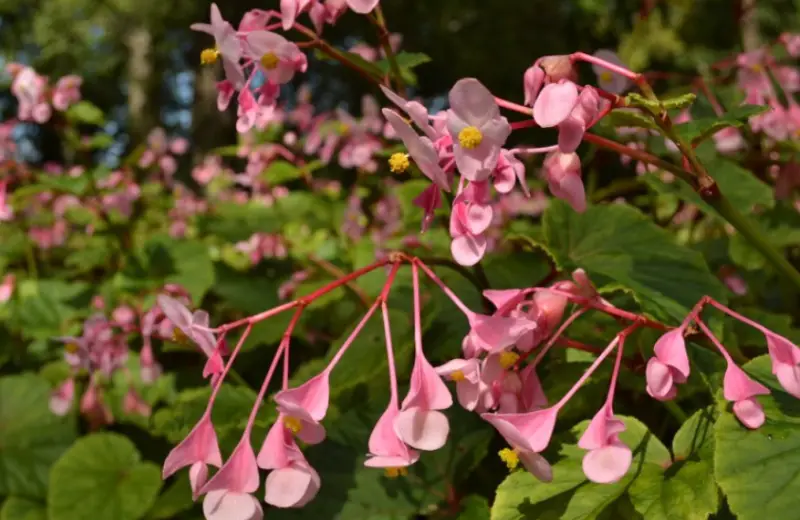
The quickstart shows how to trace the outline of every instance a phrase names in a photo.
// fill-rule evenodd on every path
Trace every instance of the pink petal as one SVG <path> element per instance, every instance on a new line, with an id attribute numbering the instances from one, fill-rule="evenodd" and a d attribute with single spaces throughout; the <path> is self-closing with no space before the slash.
<path id="1" fill-rule="evenodd" d="M 788 393 L 797 398 L 800 399 L 800 366 L 796 365 L 780 364 L 776 367 L 773 365 L 773 370 L 777 378 L 781 385 Z"/>
<path id="2" fill-rule="evenodd" d="M 465 380 L 456 383 L 456 391 L 459 403 L 464 409 L 471 411 L 475 409 L 478 403 L 481 393 L 481 388 L 478 382 L 472 382 Z"/>
<path id="3" fill-rule="evenodd" d="M 527 412 L 542 409 L 548 406 L 548 401 L 540 381 L 535 371 L 535 366 L 529 363 L 520 373 L 520 377 L 522 385 L 521 394 L 523 411 Z"/>
<path id="4" fill-rule="evenodd" d="M 315 497 L 320 488 L 321 483 L 318 473 L 308 464 L 293 464 L 292 466 L 272 471 L 267 477 L 265 484 L 265 502 L 279 508 L 300 507 L 305 505 Z"/>
<path id="5" fill-rule="evenodd" d="M 609 419 L 612 418 L 608 404 L 606 404 L 597 412 L 579 440 L 578 445 L 581 448 L 587 450 L 593 450 L 607 446 L 610 442 L 608 429 L 607 427 Z"/>
<path id="6" fill-rule="evenodd" d="M 552 467 L 546 459 L 538 453 L 520 450 L 518 453 L 519 458 L 526 470 L 539 480 L 543 482 L 552 482 L 553 476 Z"/>
<path id="7" fill-rule="evenodd" d="M 468 235 L 462 235 L 453 239 L 451 243 L 451 253 L 455 261 L 462 266 L 472 266 L 478 263 L 482 258 L 486 250 L 487 244 L 485 236 L 481 235 L 476 236 Z"/>
<path id="8" fill-rule="evenodd" d="M 402 409 L 417 407 L 427 410 L 442 410 L 452 406 L 452 397 L 446 385 L 435 369 L 427 360 L 422 352 L 418 350 L 415 355 L 415 360 L 411 376 L 410 389 L 402 403 Z"/>
<path id="9" fill-rule="evenodd" d="M 619 481 L 627 472 L 630 467 L 632 460 L 632 452 L 627 446 L 620 442 L 618 442 L 607 446 L 589 451 L 584 457 L 582 464 L 583 470 L 588 479 L 595 483 L 604 484 L 609 484 Z"/>
<path id="10" fill-rule="evenodd" d="M 733 408 L 733 412 L 743 425 L 751 429 L 756 429 L 765 423 L 765 414 L 762 406 L 753 398 L 749 398 L 734 403 Z"/>
<path id="11" fill-rule="evenodd" d="M 690 366 L 682 329 L 674 329 L 661 336 L 657 341 L 654 347 L 654 351 L 656 356 L 660 362 L 674 369 L 673 373 L 676 383 L 684 383 L 690 374 Z"/>
<path id="12" fill-rule="evenodd" d="M 408 460 L 410 457 L 409 450 L 405 443 L 400 439 L 395 431 L 394 422 L 400 412 L 396 403 L 390 403 L 375 425 L 369 439 L 368 443 L 370 454 L 374 456 L 399 458 Z"/>
<path id="13" fill-rule="evenodd" d="M 372 11 L 376 7 L 380 0 L 346 0 L 348 7 L 355 12 L 361 14 L 366 14 Z"/>
<path id="14" fill-rule="evenodd" d="M 201 488 L 204 486 L 208 478 L 208 466 L 203 462 L 196 462 L 190 466 L 189 474 L 190 486 L 192 491 L 193 499 L 195 499 L 199 496 Z"/>
<path id="15" fill-rule="evenodd" d="M 494 214 L 493 207 L 489 204 L 484 205 L 473 203 L 467 207 L 466 214 L 466 226 L 469 232 L 473 235 L 479 235 L 488 229 L 492 222 Z"/>
<path id="16" fill-rule="evenodd" d="M 289 443 L 293 444 L 291 436 L 283 423 L 283 416 L 279 414 L 279 417 L 269 430 L 256 458 L 258 467 L 269 470 L 288 466 L 290 462 L 289 447 Z"/>
<path id="17" fill-rule="evenodd" d="M 475 78 L 465 78 L 458 81 L 449 92 L 449 100 L 451 108 L 457 116 L 469 125 L 479 127 L 489 120 L 500 116 L 499 109 L 491 92 Z"/>
<path id="18" fill-rule="evenodd" d="M 490 352 L 496 352 L 507 348 L 513 345 L 525 334 L 537 328 L 537 323 L 529 319 L 525 316 L 500 316 L 496 314 L 491 316 L 477 315 L 472 324 L 472 328 L 471 332 L 478 341 L 482 348 Z"/>
<path id="19" fill-rule="evenodd" d="M 489 289 L 484 291 L 483 292 L 484 297 L 488 299 L 497 309 L 503 308 L 508 304 L 517 299 L 522 293 L 522 289 L 494 290 Z"/>
<path id="20" fill-rule="evenodd" d="M 558 410 L 554 408 L 547 409 L 524 413 L 484 414 L 480 416 L 492 424 L 511 446 L 525 450 L 537 452 L 544 451 L 549 443 L 554 428 Z"/>
<path id="21" fill-rule="evenodd" d="M 245 493 L 241 493 L 224 490 L 217 490 L 209 493 L 204 500 L 203 505 L 203 512 L 206 520 L 263 520 L 263 511 L 259 501 L 249 494 Z"/>
<path id="22" fill-rule="evenodd" d="M 673 387 L 674 384 L 671 369 L 657 358 L 653 357 L 648 362 L 646 366 L 646 378 L 648 391 L 651 391 L 653 396 L 663 397 L 667 395 Z"/>
<path id="23" fill-rule="evenodd" d="M 200 490 L 201 495 L 215 490 L 225 490 L 240 493 L 252 493 L 258 489 L 260 482 L 256 458 L 247 433 L 240 441 L 229 458 L 220 469 Z"/>
<path id="24" fill-rule="evenodd" d="M 399 413 L 394 422 L 394 428 L 397 436 L 410 446 L 423 451 L 433 451 L 439 449 L 446 443 L 449 432 L 449 423 L 446 416 L 441 412 L 433 410 L 426 410 L 414 407 L 405 409 Z"/>
<path id="25" fill-rule="evenodd" d="M 329 403 L 330 384 L 329 383 L 329 371 L 324 371 L 298 387 L 280 392 L 275 396 L 275 400 L 278 405 L 284 407 L 298 407 L 304 409 L 314 421 L 321 421 L 325 416 Z"/>
<path id="26" fill-rule="evenodd" d="M 577 103 L 579 95 L 578 90 L 575 84 L 569 81 L 563 81 L 563 82 L 550 84 L 544 87 L 541 91 L 533 107 L 533 115 L 536 122 L 543 128 L 555 127 L 567 118 Z"/>
<path id="27" fill-rule="evenodd" d="M 758 395 L 766 395 L 770 393 L 766 387 L 751 378 L 739 367 L 733 363 L 729 361 L 723 380 L 723 392 L 725 400 L 736 402 L 746 400 Z"/>
<path id="28" fill-rule="evenodd" d="M 528 106 L 532 106 L 536 100 L 545 78 L 545 71 L 537 65 L 534 65 L 527 69 L 523 76 L 524 96 L 524 104 Z"/>
<path id="29" fill-rule="evenodd" d="M 789 340 L 777 334 L 767 334 L 766 337 L 769 353 L 773 362 L 773 373 L 775 373 L 776 364 L 784 364 L 795 365 L 800 364 L 800 349 Z"/>
<path id="30" fill-rule="evenodd" d="M 198 462 L 203 462 L 218 467 L 223 463 L 210 415 L 205 414 L 182 442 L 170 451 L 163 465 L 162 478 L 166 479 L 180 469 Z"/>
<path id="31" fill-rule="evenodd" d="M 190 328 L 192 321 L 192 314 L 188 308 L 173 298 L 163 294 L 157 296 L 157 301 L 159 306 L 166 316 L 174 325 L 182 330 L 187 336 L 191 336 Z"/>
<path id="32" fill-rule="evenodd" d="M 582 141 L 586 128 L 585 123 L 577 118 L 569 117 L 558 125 L 559 132 L 558 135 L 558 142 L 559 150 L 564 153 L 572 153 L 577 149 Z"/>
<path id="33" fill-rule="evenodd" d="M 551 183 L 549 185 L 551 192 L 557 197 L 569 203 L 576 212 L 581 213 L 585 211 L 587 206 L 585 190 L 581 177 L 575 174 L 567 174 L 557 184 Z"/>

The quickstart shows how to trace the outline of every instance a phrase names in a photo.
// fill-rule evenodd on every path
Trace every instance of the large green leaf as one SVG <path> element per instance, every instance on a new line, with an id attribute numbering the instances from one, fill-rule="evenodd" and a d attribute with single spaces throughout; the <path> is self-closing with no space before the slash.
<path id="1" fill-rule="evenodd" d="M 47 520 L 47 513 L 45 504 L 32 500 L 12 496 L 5 501 L 0 509 L 0 520 Z"/>
<path id="2" fill-rule="evenodd" d="M 770 358 L 762 355 L 745 365 L 745 370 L 770 389 L 771 395 L 758 398 L 764 407 L 767 419 L 761 428 L 754 430 L 746 429 L 728 409 L 722 411 L 715 429 L 715 470 L 718 483 L 727 497 L 730 508 L 739 520 L 792 520 L 797 518 L 800 510 L 800 425 L 800 401 L 783 391 L 771 372 Z"/>
<path id="3" fill-rule="evenodd" d="M 680 428 L 673 442 L 673 449 L 676 461 L 668 467 L 649 465 L 629 488 L 629 496 L 636 510 L 648 520 L 704 520 L 719 509 L 719 495 L 713 473 L 713 418 L 709 409 L 702 409 L 691 416 Z"/>
<path id="4" fill-rule="evenodd" d="M 98 433 L 79 439 L 53 466 L 48 497 L 48 516 L 50 520 L 136 520 L 143 517 L 155 502 L 162 484 L 160 468 L 151 462 L 143 462 L 134 444 L 124 436 L 112 433 Z"/>
<path id="5" fill-rule="evenodd" d="M 46 495 L 49 468 L 75 438 L 75 426 L 71 418 L 64 418 L 54 415 L 48 408 L 50 388 L 45 380 L 33 375 L 26 374 L 0 377 L 0 495 L 17 495 L 21 497 L 41 498 Z"/>
<path id="6" fill-rule="evenodd" d="M 564 201 L 552 200 L 544 216 L 544 241 L 546 248 L 562 270 L 584 268 L 599 288 L 607 290 L 621 289 L 631 291 L 646 312 L 660 319 L 676 322 L 682 320 L 696 302 L 706 294 L 724 300 L 725 292 L 719 281 L 711 274 L 701 254 L 677 244 L 669 233 L 661 229 L 632 207 L 622 205 L 592 206 L 584 213 L 575 213 Z"/>
<path id="7" fill-rule="evenodd" d="M 586 520 L 598 518 L 601 514 L 609 514 L 608 510 L 620 499 L 631 484 L 642 474 L 656 471 L 670 464 L 670 455 L 665 446 L 639 421 L 630 417 L 621 417 L 627 429 L 619 436 L 635 453 L 629 473 L 617 483 L 601 485 L 589 482 L 582 471 L 582 457 L 586 452 L 573 445 L 564 445 L 560 454 L 564 457 L 553 466 L 553 480 L 550 484 L 540 482 L 527 472 L 519 470 L 513 473 L 498 487 L 491 513 L 491 520 L 545 519 L 550 520 Z M 588 420 L 573 428 L 575 439 L 585 430 Z"/>

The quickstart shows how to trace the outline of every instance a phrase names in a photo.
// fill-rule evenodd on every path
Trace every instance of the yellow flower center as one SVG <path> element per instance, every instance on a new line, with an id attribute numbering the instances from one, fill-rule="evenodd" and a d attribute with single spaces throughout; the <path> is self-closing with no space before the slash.
<path id="1" fill-rule="evenodd" d="M 458 135 L 459 144 L 464 148 L 469 149 L 473 149 L 479 146 L 483 140 L 483 136 L 480 130 L 473 126 L 468 126 L 461 130 Z"/>
<path id="2" fill-rule="evenodd" d="M 69 343 L 65 345 L 65 348 L 66 352 L 71 353 L 75 353 L 79 350 L 79 346 L 75 343 Z"/>
<path id="3" fill-rule="evenodd" d="M 393 153 L 389 159 L 389 163 L 390 169 L 392 173 L 402 173 L 406 171 L 410 165 L 410 162 L 407 154 L 399 153 Z"/>
<path id="4" fill-rule="evenodd" d="M 208 48 L 203 50 L 202 49 L 200 56 L 200 60 L 202 65 L 207 65 L 215 63 L 220 53 L 217 49 Z"/>
<path id="5" fill-rule="evenodd" d="M 343 122 L 340 122 L 338 126 L 339 132 L 341 135 L 345 136 L 350 132 L 350 128 L 349 125 Z"/>
<path id="6" fill-rule="evenodd" d="M 290 416 L 286 416 L 283 420 L 284 422 L 284 426 L 290 430 L 294 434 L 299 433 L 302 429 L 302 422 L 298 419 L 294 417 Z"/>
<path id="7" fill-rule="evenodd" d="M 613 80 L 613 76 L 611 72 L 607 71 L 602 71 L 599 75 L 599 79 L 601 82 L 608 83 L 612 81 Z"/>
<path id="8" fill-rule="evenodd" d="M 272 52 L 269 52 L 261 57 L 260 62 L 263 68 L 267 70 L 271 70 L 275 69 L 278 65 L 280 60 L 276 54 Z"/>
<path id="9" fill-rule="evenodd" d="M 183 345 L 189 344 L 190 342 L 189 337 L 184 333 L 185 332 L 176 326 L 173 330 L 173 336 L 172 338 L 174 342 Z"/>
<path id="10" fill-rule="evenodd" d="M 761 64 L 756 63 L 751 66 L 751 70 L 756 73 L 761 73 L 763 70 L 763 68 Z"/>
<path id="11" fill-rule="evenodd" d="M 455 381 L 456 382 L 460 382 L 465 380 L 465 376 L 463 372 L 464 371 L 458 370 L 456 371 L 455 371 L 451 374 L 450 375 L 451 380 Z"/>
<path id="12" fill-rule="evenodd" d="M 408 471 L 406 467 L 387 467 L 384 471 L 385 476 L 388 478 L 396 478 L 402 476 L 408 476 Z"/>
<path id="13" fill-rule="evenodd" d="M 500 356 L 499 360 L 500 364 L 504 369 L 508 369 L 514 365 L 519 359 L 519 355 L 513 352 L 503 352 Z"/>
<path id="14" fill-rule="evenodd" d="M 505 448 L 498 452 L 500 459 L 506 464 L 508 469 L 512 470 L 516 469 L 519 464 L 519 456 L 515 449 Z"/>

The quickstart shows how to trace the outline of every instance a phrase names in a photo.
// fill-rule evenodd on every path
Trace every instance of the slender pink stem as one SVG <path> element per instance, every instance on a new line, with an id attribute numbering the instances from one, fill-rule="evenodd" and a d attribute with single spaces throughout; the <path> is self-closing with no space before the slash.
<path id="1" fill-rule="evenodd" d="M 432 270 L 419 259 L 415 259 L 412 263 L 412 270 L 414 265 L 418 265 L 433 282 L 440 287 L 440 288 L 461 311 L 467 318 L 471 322 L 476 314 L 468 308 L 453 292 L 450 288 L 446 286 L 442 280 L 434 274 Z"/>
<path id="2" fill-rule="evenodd" d="M 415 351 L 418 356 L 423 354 L 422 346 L 421 308 L 420 301 L 419 275 L 417 263 L 412 263 L 412 276 L 413 298 L 413 309 L 414 331 Z"/>
<path id="3" fill-rule="evenodd" d="M 558 410 L 564 406 L 574 395 L 599 366 L 606 357 L 610 354 L 613 349 L 617 347 L 620 341 L 620 335 L 617 335 L 600 355 L 595 360 L 576 383 L 554 407 Z"/>
<path id="4" fill-rule="evenodd" d="M 576 52 L 570 55 L 570 59 L 573 61 L 582 61 L 600 66 L 610 71 L 625 77 L 635 82 L 639 81 L 640 74 L 634 72 L 628 69 L 588 54 L 581 52 Z"/>
<path id="5" fill-rule="evenodd" d="M 299 301 L 295 300 L 296 301 L 289 302 L 252 316 L 226 324 L 211 330 L 215 332 L 223 333 L 243 325 L 251 325 L 267 319 L 284 311 L 296 307 Z"/>
<path id="6" fill-rule="evenodd" d="M 494 98 L 498 106 L 521 113 L 526 115 L 531 116 L 533 112 L 531 108 L 511 102 L 499 97 Z"/>
<path id="7" fill-rule="evenodd" d="M 527 155 L 548 153 L 555 151 L 559 149 L 559 145 L 554 145 L 550 146 L 540 147 L 518 148 L 514 148 L 508 151 L 513 154 L 527 154 Z"/>
<path id="8" fill-rule="evenodd" d="M 514 122 L 510 124 L 512 130 L 524 129 L 525 128 L 537 127 L 539 126 L 533 118 L 528 120 Z"/>
<path id="9" fill-rule="evenodd" d="M 679 328 L 682 330 L 686 328 L 692 320 L 699 319 L 702 310 L 705 304 L 709 302 L 709 297 L 703 296 L 695 305 L 686 317 Z"/>
<path id="10" fill-rule="evenodd" d="M 222 373 L 213 388 L 207 407 L 206 412 L 210 413 L 217 395 L 222 385 L 223 381 L 232 367 L 234 362 L 246 339 L 249 335 L 253 326 L 252 324 L 248 324 L 247 328 L 245 329 L 230 356 L 228 362 L 225 366 Z"/>
<path id="11" fill-rule="evenodd" d="M 606 405 L 610 406 L 613 405 L 613 401 L 619 372 L 620 370 L 624 352 L 624 347 L 626 336 L 621 336 L 614 367 L 611 377 L 608 394 L 606 402 Z"/>
<path id="12" fill-rule="evenodd" d="M 703 321 L 698 318 L 694 320 L 695 322 L 701 330 L 711 341 L 720 352 L 725 359 L 728 364 L 735 364 L 732 358 L 727 350 L 710 330 Z"/>
<path id="13" fill-rule="evenodd" d="M 385 337 L 390 388 L 390 405 L 397 405 L 399 399 L 398 394 L 396 370 L 394 357 L 388 308 L 385 301 L 381 303 L 381 308 L 383 320 Z"/>
<path id="14" fill-rule="evenodd" d="M 734 311 L 728 307 L 708 297 L 706 302 L 736 319 L 768 335 L 775 334 L 767 328 L 748 318 Z"/>
<path id="15" fill-rule="evenodd" d="M 584 309 L 580 309 L 567 318 L 550 338 L 546 344 L 537 352 L 537 355 L 531 363 L 535 369 L 552 346 L 556 343 L 558 339 L 573 322 L 587 310 Z M 520 363 L 528 354 L 527 352 L 526 355 L 521 357 L 516 363 Z M 528 352 L 533 352 L 532 350 Z"/>

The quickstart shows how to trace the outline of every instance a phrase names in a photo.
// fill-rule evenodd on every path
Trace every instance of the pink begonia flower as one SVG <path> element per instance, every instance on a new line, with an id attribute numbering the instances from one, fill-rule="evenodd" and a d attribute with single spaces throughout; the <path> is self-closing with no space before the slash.
<path id="1" fill-rule="evenodd" d="M 629 470 L 633 458 L 631 449 L 619 440 L 619 434 L 626 429 L 624 423 L 613 415 L 610 402 L 607 402 L 595 415 L 579 441 L 578 446 L 588 451 L 583 459 L 582 465 L 584 473 L 590 481 L 601 484 L 609 484 L 619 481 Z"/>
<path id="2" fill-rule="evenodd" d="M 504 315 L 497 313 L 490 316 L 476 313 L 470 321 L 470 333 L 477 346 L 490 353 L 503 351 L 512 346 L 523 336 L 537 328 L 538 324 L 526 315 Z"/>
<path id="3" fill-rule="evenodd" d="M 462 176 L 471 181 L 482 181 L 487 179 L 496 168 L 501 150 L 511 132 L 511 127 L 507 119 L 501 115 L 492 93 L 475 78 L 466 78 L 458 81 L 449 92 L 450 108 L 447 112 L 447 128 L 453 139 L 453 151 L 458 169 Z"/>
<path id="4" fill-rule="evenodd" d="M 569 116 L 558 125 L 559 132 L 558 139 L 559 150 L 563 153 L 570 153 L 575 151 L 582 141 L 585 131 L 593 124 L 601 109 L 602 99 L 594 88 L 587 86 L 582 89 L 578 100 Z"/>
<path id="5" fill-rule="evenodd" d="M 713 134 L 713 138 L 718 151 L 723 154 L 729 154 L 737 151 L 741 149 L 746 145 L 740 131 L 734 127 L 727 127 Z"/>
<path id="6" fill-rule="evenodd" d="M 96 382 L 92 379 L 89 384 L 80 401 L 80 411 L 89 421 L 91 430 L 113 423 L 113 416 L 110 408 L 103 398 L 102 392 L 99 388 Z"/>
<path id="7" fill-rule="evenodd" d="M 80 88 L 83 80 L 80 76 L 74 75 L 67 75 L 58 80 L 52 94 L 52 101 L 53 107 L 60 111 L 65 111 L 71 105 L 81 100 Z"/>
<path id="8" fill-rule="evenodd" d="M 258 490 L 260 483 L 259 473 L 255 455 L 249 439 L 249 430 L 245 430 L 244 435 L 228 459 L 213 476 L 201 488 L 198 495 L 208 495 L 203 502 L 211 500 L 213 507 L 209 509 L 216 510 L 222 508 L 229 502 L 236 502 L 242 509 L 236 512 L 242 516 L 230 516 L 231 520 L 236 520 L 252 513 L 253 502 L 260 509 L 260 502 L 249 494 Z M 247 499 L 248 495 L 252 500 L 251 504 Z M 204 502 L 204 512 L 206 507 Z"/>
<path id="9" fill-rule="evenodd" d="M 137 414 L 145 417 L 149 417 L 151 413 L 151 408 L 135 390 L 133 387 L 130 387 L 124 397 L 123 402 L 123 409 L 126 414 Z"/>
<path id="10" fill-rule="evenodd" d="M 362 14 L 367 14 L 371 12 L 378 4 L 380 0 L 346 0 L 347 6 L 352 10 L 357 13 Z"/>
<path id="11" fill-rule="evenodd" d="M 520 400 L 520 409 L 524 412 L 529 412 L 543 409 L 548 406 L 548 401 L 540 380 L 535 370 L 534 364 L 529 364 L 518 373 L 521 381 Z"/>
<path id="12" fill-rule="evenodd" d="M 552 408 L 532 412 L 517 414 L 502 414 L 482 413 L 481 417 L 494 426 L 512 448 L 515 455 L 527 470 L 538 479 L 544 482 L 550 482 L 552 478 L 552 469 L 549 463 L 538 453 L 545 449 L 549 443 L 554 428 L 557 411 Z"/>
<path id="13" fill-rule="evenodd" d="M 4 276 L 0 285 L 0 303 L 4 303 L 10 300 L 12 296 L 14 291 L 16 279 L 14 273 L 9 273 Z"/>
<path id="14" fill-rule="evenodd" d="M 47 80 L 43 77 L 39 75 L 30 67 L 23 67 L 14 77 L 11 84 L 11 92 L 18 100 L 18 118 L 22 121 L 34 121 L 41 124 L 47 122 L 51 115 L 52 111 L 50 106 L 45 99 L 45 91 L 47 87 Z"/>
<path id="15" fill-rule="evenodd" d="M 248 493 L 240 493 L 224 490 L 210 491 L 206 496 L 203 502 L 203 512 L 206 520 L 262 520 L 264 516 L 262 507 L 259 501 L 254 497 Z"/>
<path id="16" fill-rule="evenodd" d="M 592 68 L 598 79 L 598 86 L 605 91 L 616 94 L 621 94 L 630 86 L 631 82 L 628 78 L 612 72 L 597 64 L 593 64 Z M 626 66 L 614 52 L 606 49 L 600 49 L 593 54 L 593 56 L 615 65 L 625 68 Z"/>
<path id="17" fill-rule="evenodd" d="M 677 383 L 683 383 L 688 379 L 690 372 L 690 365 L 686 349 L 685 341 L 682 328 L 678 328 L 670 331 L 664 334 L 659 338 L 654 346 L 654 351 L 655 355 L 661 362 L 670 367 L 673 380 Z"/>
<path id="18" fill-rule="evenodd" d="M 777 334 L 766 334 L 766 339 L 769 353 L 772 363 L 772 372 L 777 378 L 783 388 L 790 394 L 799 399 L 800 399 L 800 349 L 789 340 Z"/>
<path id="19" fill-rule="evenodd" d="M 207 49 L 200 58 L 212 62 L 221 57 L 226 78 L 238 89 L 244 84 L 244 74 L 239 62 L 242 56 L 242 47 L 235 30 L 230 23 L 223 19 L 216 3 L 212 3 L 210 9 L 210 24 L 202 23 L 191 24 L 190 29 L 213 35 L 215 42 L 215 49 Z"/>
<path id="20" fill-rule="evenodd" d="M 277 85 L 281 85 L 290 82 L 297 71 L 304 72 L 307 68 L 307 58 L 295 43 L 289 41 L 279 34 L 267 31 L 253 31 L 246 36 L 246 55 L 254 60 L 270 82 Z"/>
<path id="21" fill-rule="evenodd" d="M 282 508 L 295 507 L 302 507 L 314 498 L 320 489 L 321 483 L 318 473 L 310 466 L 297 446 L 285 424 L 285 418 L 281 414 L 278 419 L 270 429 L 260 450 L 257 459 L 257 465 L 263 469 L 272 470 L 266 479 L 265 488 L 265 501 L 273 506 Z"/>
<path id="22" fill-rule="evenodd" d="M 184 467 L 190 466 L 190 482 L 194 497 L 199 496 L 200 489 L 205 485 L 208 475 L 207 465 L 218 467 L 222 466 L 222 458 L 219 448 L 216 434 L 212 423 L 210 414 L 206 413 L 183 440 L 171 450 L 164 462 L 161 478 L 165 479 Z"/>
<path id="23" fill-rule="evenodd" d="M 368 467 L 397 468 L 407 467 L 417 462 L 420 456 L 419 452 L 410 448 L 398 435 L 394 426 L 400 411 L 396 402 L 390 402 L 386 409 L 377 422 L 371 433 L 369 440 L 369 455 L 364 464 Z"/>
<path id="24" fill-rule="evenodd" d="M 677 389 L 673 377 L 673 373 L 670 367 L 662 362 L 656 357 L 652 357 L 648 362 L 646 366 L 646 390 L 649 396 L 661 401 L 665 401 L 673 399 L 677 394 Z"/>
<path id="25" fill-rule="evenodd" d="M 739 367 L 732 360 L 727 359 L 728 365 L 723 380 L 723 394 L 725 399 L 734 403 L 733 410 L 738 419 L 748 428 L 755 429 L 761 426 L 765 420 L 765 415 L 762 407 L 754 397 L 758 395 L 769 395 L 769 391 L 766 387 L 752 379 Z"/>
<path id="26" fill-rule="evenodd" d="M 525 71 L 523 78 L 524 98 L 524 104 L 528 106 L 533 106 L 544 83 L 545 79 L 545 73 L 543 69 L 537 65 L 533 65 Z"/>
<path id="27" fill-rule="evenodd" d="M 193 313 L 185 306 L 173 298 L 162 294 L 158 296 L 157 301 L 159 306 L 172 324 L 177 328 L 173 330 L 173 337 L 178 343 L 182 341 L 181 334 L 192 341 L 208 356 L 209 360 L 204 369 L 204 373 L 217 374 L 221 372 L 224 367 L 220 353 L 216 346 L 217 340 L 209 330 L 209 316 L 206 311 L 198 310 Z"/>
<path id="28" fill-rule="evenodd" d="M 0 181 L 0 222 L 7 222 L 13 219 L 14 215 L 13 209 L 8 202 L 8 180 Z"/>
<path id="29" fill-rule="evenodd" d="M 552 83 L 545 86 L 540 92 L 533 106 L 533 115 L 534 119 L 539 126 L 543 128 L 548 128 L 557 126 L 568 117 L 578 102 L 579 96 L 578 90 L 576 85 L 570 81 L 564 80 L 558 83 Z"/>
<path id="30" fill-rule="evenodd" d="M 151 384 L 155 382 L 162 373 L 162 369 L 160 365 L 156 360 L 148 336 L 147 341 L 140 352 L 140 378 L 144 384 Z"/>
<path id="31" fill-rule="evenodd" d="M 473 411 L 478 403 L 481 391 L 480 366 L 478 359 L 454 359 L 436 368 L 436 372 L 441 376 L 456 383 L 456 391 L 459 403 L 467 410 Z"/>
<path id="32" fill-rule="evenodd" d="M 411 119 L 423 132 L 431 141 L 436 141 L 441 135 L 429 121 L 430 116 L 426 107 L 417 101 L 409 101 L 404 99 L 389 89 L 384 86 L 380 86 L 382 91 L 395 105 L 406 113 Z"/>
<path id="33" fill-rule="evenodd" d="M 275 397 L 278 411 L 284 415 L 284 425 L 307 444 L 316 444 L 322 442 L 326 436 L 325 429 L 319 422 L 326 416 L 329 400 L 330 389 L 329 376 L 329 371 L 325 370 L 298 387 L 292 389 L 280 391 Z"/>
<path id="34" fill-rule="evenodd" d="M 427 136 L 419 136 L 409 124 L 394 110 L 383 108 L 382 113 L 397 134 L 403 141 L 409 153 L 421 171 L 440 189 L 449 192 L 450 188 L 447 175 L 439 164 L 439 155 L 432 141 Z"/>
<path id="35" fill-rule="evenodd" d="M 511 192 L 518 181 L 522 190 L 526 196 L 530 196 L 525 175 L 525 165 L 509 151 L 504 149 L 501 152 L 498 163 L 493 175 L 493 186 L 500 194 L 507 194 Z"/>
<path id="36" fill-rule="evenodd" d="M 74 379 L 69 378 L 51 393 L 49 404 L 50 410 L 55 414 L 61 416 L 66 415 L 72 406 L 75 394 L 75 384 Z"/>
<path id="37" fill-rule="evenodd" d="M 423 233 L 428 229 L 435 215 L 435 211 L 442 206 L 442 200 L 440 187 L 434 184 L 431 184 L 419 195 L 413 199 L 412 203 L 423 210 L 423 217 L 421 229 Z"/>
<path id="38" fill-rule="evenodd" d="M 295 22 L 297 16 L 309 7 L 313 0 L 280 0 L 280 8 L 283 30 L 287 31 L 291 29 Z"/>
<path id="39" fill-rule="evenodd" d="M 318 1 L 312 5 L 309 15 L 317 33 L 321 33 L 325 23 L 332 25 L 335 24 L 338 19 L 347 9 L 347 5 L 345 0 L 327 0 L 323 3 Z"/>
<path id="40" fill-rule="evenodd" d="M 398 437 L 411 447 L 425 451 L 432 451 L 441 448 L 446 442 L 449 432 L 449 423 L 447 417 L 440 411 L 449 408 L 452 404 L 452 397 L 446 385 L 433 367 L 425 357 L 420 347 L 416 349 L 414 365 L 412 371 L 409 391 L 402 403 L 401 410 L 394 422 L 394 428 Z"/>
<path id="41" fill-rule="evenodd" d="M 579 157 L 574 153 L 563 153 L 557 151 L 549 153 L 543 162 L 543 169 L 549 188 L 553 195 L 567 202 L 576 212 L 583 213 L 587 207 L 585 190 L 581 176 L 581 166 Z"/>

